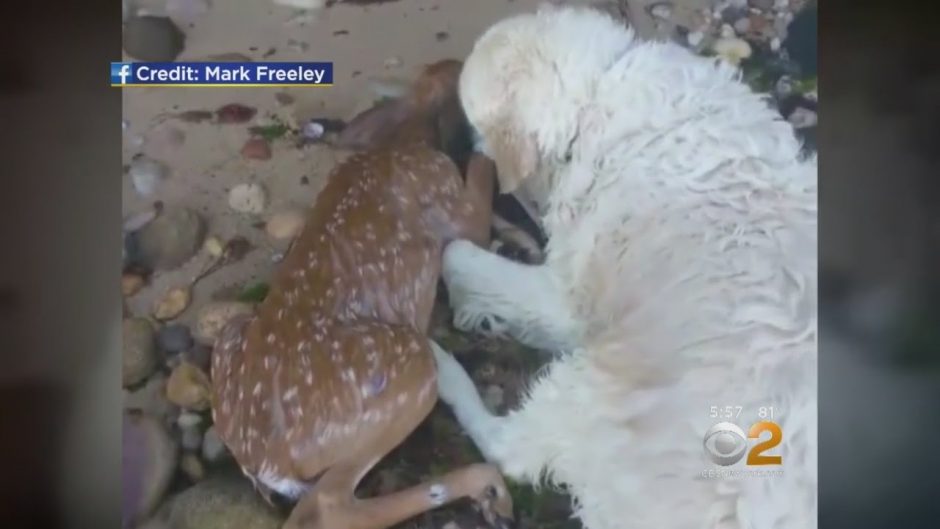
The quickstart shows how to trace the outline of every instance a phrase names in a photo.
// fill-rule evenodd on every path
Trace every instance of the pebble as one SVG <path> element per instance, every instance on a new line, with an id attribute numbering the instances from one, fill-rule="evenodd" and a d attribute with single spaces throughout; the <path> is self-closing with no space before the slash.
<path id="1" fill-rule="evenodd" d="M 384 68 L 396 68 L 400 67 L 404 64 L 402 58 L 395 56 L 389 58 L 384 61 Z"/>
<path id="2" fill-rule="evenodd" d="M 202 456 L 208 463 L 215 463 L 221 461 L 230 455 L 224 443 L 222 442 L 214 425 L 208 428 L 203 436 L 202 451 Z"/>
<path id="3" fill-rule="evenodd" d="M 168 176 L 169 172 L 168 168 L 162 163 L 152 159 L 142 154 L 138 154 L 133 157 L 128 169 L 129 176 L 136 192 L 142 196 L 151 196 L 156 190 L 159 184 L 163 182 Z"/>
<path id="4" fill-rule="evenodd" d="M 162 327 L 157 334 L 157 345 L 164 352 L 172 354 L 180 353 L 190 349 L 193 346 L 194 342 L 190 329 L 185 325 L 181 324 L 172 324 Z"/>
<path id="5" fill-rule="evenodd" d="M 734 21 L 733 27 L 735 31 L 739 34 L 745 34 L 749 32 L 750 28 L 750 21 L 748 17 L 744 17 L 738 19 Z"/>
<path id="6" fill-rule="evenodd" d="M 182 456 L 180 463 L 180 468 L 183 472 L 191 481 L 196 482 L 202 481 L 206 477 L 206 473 L 204 465 L 196 455 L 191 453 L 187 453 Z"/>
<path id="7" fill-rule="evenodd" d="M 690 47 L 695 48 L 702 42 L 705 36 L 703 32 L 699 31 L 693 31 L 688 33 L 687 37 L 687 41 Z"/>
<path id="8" fill-rule="evenodd" d="M 176 407 L 169 402 L 166 397 L 166 376 L 161 373 L 156 373 L 148 379 L 144 385 L 134 391 L 124 390 L 123 399 L 123 409 L 128 410 L 138 411 L 153 417 L 158 418 L 162 421 L 170 417 L 174 412 Z"/>
<path id="9" fill-rule="evenodd" d="M 749 16 L 749 12 L 746 7 L 734 6 L 730 6 L 722 11 L 721 16 L 722 21 L 732 24 L 742 18 L 746 18 Z"/>
<path id="10" fill-rule="evenodd" d="M 158 365 L 154 337 L 153 327 L 148 320 L 141 318 L 128 318 L 123 321 L 123 349 L 122 382 L 124 387 L 133 386 L 143 381 L 152 374 Z"/>
<path id="11" fill-rule="evenodd" d="M 123 273 L 121 280 L 121 285 L 122 295 L 125 297 L 129 297 L 134 295 L 142 289 L 145 283 L 144 278 L 139 275 L 131 273 Z"/>
<path id="12" fill-rule="evenodd" d="M 185 47 L 185 36 L 170 18 L 165 17 L 149 16 L 130 16 L 124 26 L 123 37 L 123 47 L 125 52 L 132 57 L 141 61 L 164 62 L 173 62 Z"/>
<path id="13" fill-rule="evenodd" d="M 242 147 L 240 151 L 241 156 L 246 159 L 259 160 L 269 160 L 272 156 L 272 152 L 271 147 L 267 140 L 260 138 L 249 138 Z"/>
<path id="14" fill-rule="evenodd" d="M 651 16 L 661 20 L 668 20 L 672 17 L 673 7 L 670 2 L 658 2 L 647 7 Z"/>
<path id="15" fill-rule="evenodd" d="M 788 76 L 784 75 L 779 78 L 775 84 L 774 91 L 775 96 L 779 99 L 782 99 L 794 92 L 794 87 L 792 79 Z"/>
<path id="16" fill-rule="evenodd" d="M 308 121 L 302 128 L 301 133 L 303 137 L 312 140 L 316 140 L 322 137 L 325 132 L 325 128 L 323 124 L 315 121 Z"/>
<path id="17" fill-rule="evenodd" d="M 795 129 L 811 128 L 817 125 L 818 119 L 817 113 L 809 109 L 798 107 L 788 116 L 787 120 L 792 124 Z"/>
<path id="18" fill-rule="evenodd" d="M 772 9 L 775 2 L 775 0 L 748 0 L 748 2 L 752 8 L 756 8 L 762 11 L 767 11 Z"/>
<path id="19" fill-rule="evenodd" d="M 163 298 L 158 301 L 154 308 L 153 315 L 157 320 L 164 321 L 173 319 L 177 317 L 189 306 L 191 299 L 190 287 L 186 287 L 174 287 L 167 291 Z"/>
<path id="20" fill-rule="evenodd" d="M 210 385 L 208 377 L 201 369 L 188 362 L 182 362 L 171 373 L 166 385 L 167 397 L 170 402 L 187 410 L 204 411 L 208 409 L 210 404 Z"/>
<path id="21" fill-rule="evenodd" d="M 181 355 L 181 359 L 191 363 L 195 365 L 206 372 L 209 372 L 210 368 L 212 351 L 211 347 L 197 343 L 192 348 Z"/>
<path id="22" fill-rule="evenodd" d="M 207 478 L 186 489 L 169 501 L 165 514 L 167 525 L 176 529 L 233 529 L 240 528 L 263 529 L 281 529 L 285 519 L 257 493 L 248 480 L 236 475 L 224 475 Z"/>
<path id="23" fill-rule="evenodd" d="M 158 213 L 157 208 L 150 208 L 142 212 L 128 215 L 125 219 L 122 226 L 123 231 L 128 232 L 136 231 L 144 227 L 157 217 Z"/>
<path id="24" fill-rule="evenodd" d="M 142 265 L 152 270 L 166 270 L 176 268 L 192 258 L 202 245 L 205 234 L 205 223 L 199 214 L 187 208 L 177 207 L 169 207 L 136 233 L 137 254 Z"/>
<path id="25" fill-rule="evenodd" d="M 261 214 L 265 209 L 267 205 L 267 192 L 261 184 L 255 183 L 243 183 L 235 186 L 229 191 L 228 203 L 231 209 L 244 214 Z"/>
<path id="26" fill-rule="evenodd" d="M 720 31 L 720 35 L 724 38 L 731 38 L 735 37 L 735 30 L 731 25 L 727 24 L 722 24 Z"/>
<path id="27" fill-rule="evenodd" d="M 214 345 L 216 339 L 224 326 L 234 317 L 240 315 L 251 316 L 254 312 L 254 308 L 251 304 L 235 301 L 220 301 L 207 303 L 198 311 L 194 333 L 196 340 L 208 346 Z"/>
<path id="28" fill-rule="evenodd" d="M 781 41 L 779 37 L 773 37 L 770 41 L 769 45 L 771 50 L 775 52 L 779 50 L 781 46 Z"/>
<path id="29" fill-rule="evenodd" d="M 293 210 L 287 210 L 274 215 L 265 223 L 265 230 L 270 237 L 277 240 L 287 240 L 292 239 L 298 235 L 304 227 L 306 220 L 306 216 L 303 211 Z"/>
<path id="30" fill-rule="evenodd" d="M 181 434 L 180 441 L 183 449 L 188 452 L 195 452 L 201 449 L 202 441 L 202 434 L 198 427 L 187 427 L 185 428 L 181 428 Z"/>
<path id="31" fill-rule="evenodd" d="M 739 65 L 742 60 L 751 56 L 752 51 L 750 46 L 745 40 L 738 38 L 719 38 L 712 46 L 713 51 L 732 65 Z"/>
<path id="32" fill-rule="evenodd" d="M 248 122 L 258 113 L 256 108 L 250 107 L 237 103 L 231 103 L 222 106 L 215 110 L 216 121 L 221 124 L 240 124 Z"/>
<path id="33" fill-rule="evenodd" d="M 203 246 L 204 250 L 213 258 L 217 258 L 221 257 L 224 251 L 224 246 L 221 240 L 215 236 L 211 236 L 206 239 Z"/>
<path id="34" fill-rule="evenodd" d="M 124 527 L 130 527 L 150 514 L 161 501 L 169 486 L 176 467 L 178 448 L 160 421 L 150 416 L 124 413 L 122 436 L 122 515 Z"/>
<path id="35" fill-rule="evenodd" d="M 773 30 L 777 37 L 781 42 L 787 39 L 789 26 L 792 16 L 789 12 L 784 15 L 777 17 L 774 21 L 773 26 Z"/>
<path id="36" fill-rule="evenodd" d="M 177 420 L 177 424 L 183 429 L 194 428 L 199 426 L 203 421 L 202 417 L 198 414 L 184 411 L 179 414 Z"/>

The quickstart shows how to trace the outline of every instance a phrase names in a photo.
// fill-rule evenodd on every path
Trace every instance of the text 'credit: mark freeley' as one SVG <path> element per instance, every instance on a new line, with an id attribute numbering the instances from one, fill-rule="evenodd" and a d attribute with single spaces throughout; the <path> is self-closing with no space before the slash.
<path id="1" fill-rule="evenodd" d="M 331 86 L 333 79 L 333 63 L 318 62 L 302 63 L 268 62 L 258 63 L 210 62 L 150 63 L 140 62 L 111 62 L 111 85 L 120 87 L 133 86 L 283 86 Z"/>

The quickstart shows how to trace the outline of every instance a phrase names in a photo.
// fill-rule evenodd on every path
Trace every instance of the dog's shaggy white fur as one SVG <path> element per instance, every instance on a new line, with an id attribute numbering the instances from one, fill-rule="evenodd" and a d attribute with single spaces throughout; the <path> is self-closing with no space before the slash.
<path id="1" fill-rule="evenodd" d="M 631 31 L 596 11 L 576 8 L 546 8 L 499 22 L 481 36 L 465 64 L 460 87 L 467 116 L 482 138 L 482 149 L 497 162 L 502 190 L 521 192 L 534 201 L 549 239 L 545 265 L 519 265 L 459 240 L 445 250 L 444 271 L 458 328 L 506 333 L 529 345 L 559 351 L 559 355 L 533 383 L 520 409 L 500 418 L 487 412 L 466 373 L 454 359 L 437 347 L 441 395 L 486 456 L 513 478 L 565 484 L 576 499 L 576 513 L 589 529 L 816 528 L 817 456 L 817 166 L 815 158 L 801 159 L 793 130 L 728 67 L 669 43 L 640 42 Z M 716 422 L 727 420 L 746 429 L 771 407 L 784 436 L 781 444 L 767 453 L 783 456 L 781 467 L 717 467 L 706 458 L 702 435 Z M 714 477 L 709 469 L 782 471 L 782 475 Z M 742 407 L 740 416 L 714 418 L 711 407 Z"/>

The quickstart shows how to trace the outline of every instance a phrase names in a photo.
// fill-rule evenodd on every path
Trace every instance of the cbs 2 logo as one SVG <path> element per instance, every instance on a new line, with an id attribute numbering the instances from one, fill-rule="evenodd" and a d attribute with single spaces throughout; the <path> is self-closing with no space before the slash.
<path id="1" fill-rule="evenodd" d="M 746 464 L 753 466 L 776 465 L 782 464 L 782 455 L 764 455 L 763 453 L 779 445 L 783 440 L 782 430 L 778 424 L 772 421 L 758 421 L 751 426 L 746 436 L 743 430 L 735 424 L 723 422 L 714 425 L 706 432 L 703 442 L 705 451 L 709 458 L 715 463 L 722 466 L 730 466 L 741 460 L 747 451 Z M 763 432 L 770 432 L 770 438 L 759 442 L 748 451 L 748 439 L 759 439 Z"/>

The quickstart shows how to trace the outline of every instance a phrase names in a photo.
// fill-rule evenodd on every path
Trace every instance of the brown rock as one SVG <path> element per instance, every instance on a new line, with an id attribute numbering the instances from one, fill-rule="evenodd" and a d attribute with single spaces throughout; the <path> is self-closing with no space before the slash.
<path id="1" fill-rule="evenodd" d="M 298 235 L 305 225 L 306 217 L 303 211 L 293 210 L 287 210 L 274 215 L 269 219 L 265 225 L 265 229 L 268 235 L 277 240 L 285 240 L 292 239 Z"/>
<path id="2" fill-rule="evenodd" d="M 163 321 L 174 319 L 182 313 L 189 305 L 191 299 L 191 295 L 189 287 L 177 287 L 169 290 L 159 302 L 155 306 L 153 315 L 157 319 Z"/>
<path id="3" fill-rule="evenodd" d="M 122 274 L 121 285 L 122 295 L 126 297 L 133 296 L 141 290 L 145 283 L 144 279 L 140 275 L 129 273 Z"/>
<path id="4" fill-rule="evenodd" d="M 270 145 L 264 138 L 249 138 L 243 146 L 240 152 L 243 157 L 247 159 L 264 160 L 268 160 L 272 157 L 272 153 Z"/>
<path id="5" fill-rule="evenodd" d="M 223 124 L 235 124 L 244 123 L 252 119 L 258 111 L 254 108 L 236 103 L 231 103 L 218 108 L 215 112 L 217 122 Z"/>
<path id="6" fill-rule="evenodd" d="M 185 409 L 203 411 L 209 408 L 211 400 L 210 383 L 207 374 L 191 363 L 183 361 L 172 372 L 167 382 L 167 397 L 170 402 Z"/>
<path id="7" fill-rule="evenodd" d="M 143 381 L 153 373 L 157 365 L 157 359 L 153 327 L 148 320 L 141 318 L 131 318 L 123 320 L 123 357 L 122 376 L 123 386 L 133 386 Z"/>
<path id="8" fill-rule="evenodd" d="M 135 234 L 138 258 L 142 265 L 151 270 L 166 270 L 180 266 L 192 258 L 202 245 L 205 235 L 205 222 L 199 214 L 189 209 L 180 207 L 168 207 Z"/>

